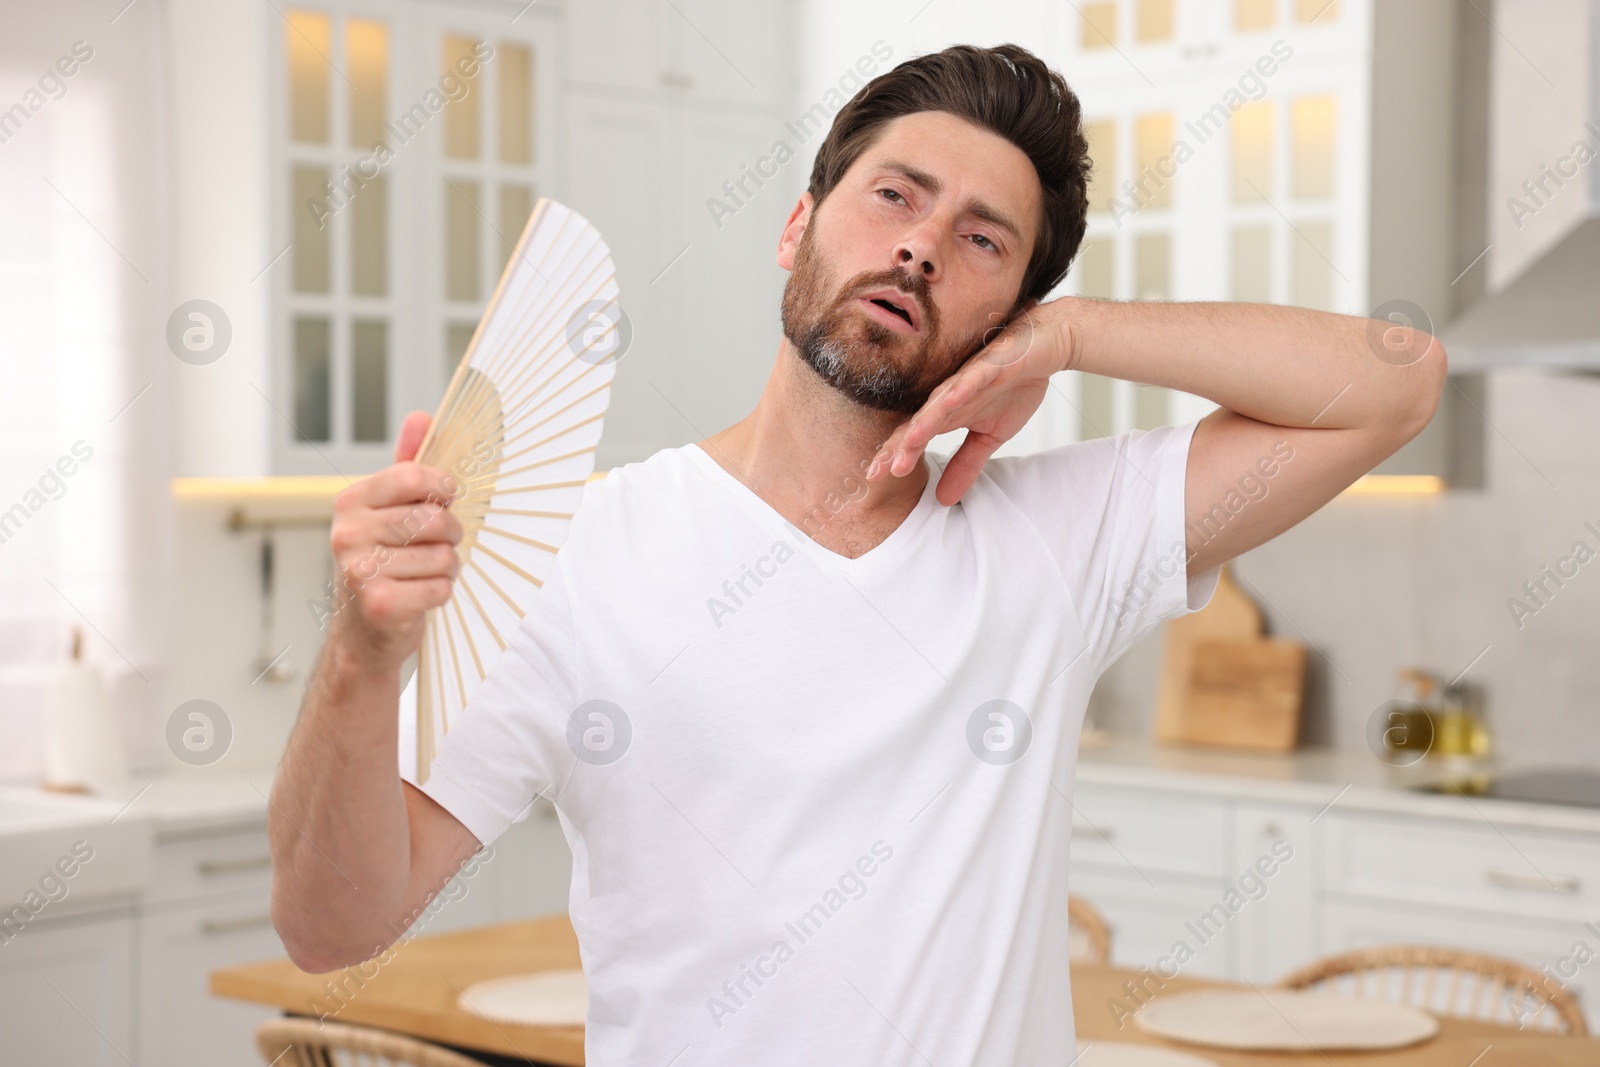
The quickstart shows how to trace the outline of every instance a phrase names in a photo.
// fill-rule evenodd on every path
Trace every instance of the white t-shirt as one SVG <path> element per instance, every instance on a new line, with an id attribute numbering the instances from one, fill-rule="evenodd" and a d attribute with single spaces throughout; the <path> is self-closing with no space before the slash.
<path id="1" fill-rule="evenodd" d="M 883 542 L 855 560 L 830 552 L 794 527 L 696 445 L 665 450 L 590 484 L 550 578 L 465 713 L 444 738 L 424 791 L 489 844 L 543 794 L 553 799 L 574 858 L 570 911 L 590 989 L 585 1055 L 595 1067 L 784 1064 L 1066 1064 L 1076 1054 L 1068 967 L 1067 872 L 1078 735 L 1089 694 L 1100 672 L 1160 621 L 1200 609 L 1212 596 L 1218 570 L 1185 580 L 1184 483 L 1192 423 L 991 460 L 959 505 L 943 507 L 933 493 L 947 456 L 929 456 L 932 475 L 915 509 Z M 401 774 L 415 782 L 412 744 L 402 743 Z M 414 682 L 402 702 L 402 723 L 414 715 Z"/>

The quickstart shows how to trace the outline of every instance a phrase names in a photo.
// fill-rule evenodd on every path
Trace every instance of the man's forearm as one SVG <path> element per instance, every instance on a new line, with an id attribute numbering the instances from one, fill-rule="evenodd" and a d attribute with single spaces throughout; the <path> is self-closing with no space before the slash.
<path id="1" fill-rule="evenodd" d="M 398 672 L 370 675 L 330 634 L 274 784 L 268 822 L 274 861 L 273 909 L 275 922 L 295 959 L 318 969 L 369 956 L 399 936 L 392 919 L 401 914 L 411 872 L 409 826 L 402 784 L 398 774 Z"/>
<path id="2" fill-rule="evenodd" d="M 1432 413 L 1444 360 L 1442 347 L 1424 334 L 1410 340 L 1401 330 L 1387 334 L 1391 347 L 1383 347 L 1385 325 L 1372 320 L 1275 305 L 1224 303 L 1127 303 L 1067 298 L 1061 314 L 1072 334 L 1073 369 L 1170 388 L 1197 395 L 1255 420 L 1284 426 L 1342 430 L 1412 422 L 1420 412 Z"/>

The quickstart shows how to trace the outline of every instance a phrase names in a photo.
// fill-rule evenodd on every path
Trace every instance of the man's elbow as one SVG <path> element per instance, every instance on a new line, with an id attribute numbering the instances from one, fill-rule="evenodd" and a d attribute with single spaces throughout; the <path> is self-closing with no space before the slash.
<path id="1" fill-rule="evenodd" d="M 371 951 L 313 929 L 301 910 L 274 893 L 270 908 L 271 920 L 288 957 L 295 966 L 304 972 L 316 974 L 326 973 L 364 962 L 388 946 L 381 946 Z"/>
<path id="2" fill-rule="evenodd" d="M 1444 345 L 1438 338 L 1418 332 L 1421 338 L 1427 338 L 1427 346 L 1415 361 L 1401 368 L 1407 374 L 1406 388 L 1397 391 L 1399 401 L 1392 422 L 1399 434 L 1401 444 L 1409 441 L 1422 431 L 1433 419 L 1441 402 L 1444 390 L 1447 386 L 1448 358 Z"/>

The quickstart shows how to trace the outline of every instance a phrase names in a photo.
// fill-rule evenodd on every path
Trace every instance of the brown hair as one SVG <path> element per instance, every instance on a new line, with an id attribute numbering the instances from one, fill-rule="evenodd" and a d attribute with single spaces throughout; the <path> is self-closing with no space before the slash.
<path id="1" fill-rule="evenodd" d="M 904 115 L 924 111 L 946 111 L 1006 138 L 1030 158 L 1042 186 L 1042 221 L 1031 259 L 1021 283 L 1018 300 L 1042 299 L 1064 276 L 1081 243 L 1086 225 L 1089 161 L 1079 102 L 1062 77 L 1031 52 L 1013 43 L 989 48 L 960 45 L 905 61 L 869 82 L 840 110 L 816 155 L 808 188 L 818 207 L 858 157 L 877 140 L 887 122 Z"/>

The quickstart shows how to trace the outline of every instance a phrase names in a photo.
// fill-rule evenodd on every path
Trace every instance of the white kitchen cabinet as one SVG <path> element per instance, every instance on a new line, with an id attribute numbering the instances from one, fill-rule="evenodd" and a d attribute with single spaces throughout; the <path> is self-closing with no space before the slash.
<path id="1" fill-rule="evenodd" d="M 69 919 L 50 919 L 47 912 L 28 924 L 16 938 L 0 947 L 0 1061 L 20 1065 L 69 1064 L 75 1067 L 125 1067 L 135 1055 L 133 1013 L 133 925 L 128 908 Z"/>
<path id="2" fill-rule="evenodd" d="M 138 959 L 139 1053 L 135 1062 L 152 1067 L 238 1067 L 259 1062 L 253 1038 L 255 1026 L 278 1013 L 265 1006 L 215 998 L 208 991 L 208 976 L 214 969 L 280 957 L 285 951 L 271 924 L 266 896 L 255 889 L 214 895 L 195 901 L 145 907 L 138 918 Z"/>
<path id="3" fill-rule="evenodd" d="M 601 229 L 617 266 L 620 303 L 632 327 L 632 340 L 618 367 L 605 434 L 597 462 L 602 468 L 645 458 L 658 449 L 711 434 L 743 416 L 756 401 L 780 339 L 778 311 L 785 276 L 773 259 L 785 217 L 806 177 L 796 160 L 779 166 L 772 157 L 777 140 L 801 148 L 777 109 L 761 113 L 698 105 L 665 94 L 631 99 L 574 88 L 567 93 L 567 202 Z M 759 185 L 746 174 L 757 166 L 769 174 Z M 713 198 L 728 206 L 729 214 L 710 208 Z M 745 191 L 730 194 L 723 186 L 741 182 Z"/>
<path id="4" fill-rule="evenodd" d="M 623 0 L 579 0 L 567 6 L 568 78 L 581 87 L 645 92 L 667 90 L 692 100 L 744 104 L 785 103 L 792 91 L 786 67 L 774 61 L 792 32 L 790 5 L 772 0 L 750 3 L 737 0 L 681 0 L 668 4 L 641 4 Z"/>
<path id="5" fill-rule="evenodd" d="M 1264 886 L 1260 899 L 1251 901 L 1238 915 L 1238 969 L 1234 977 L 1254 982 L 1272 982 L 1320 953 L 1319 901 L 1316 894 L 1318 863 L 1313 809 L 1296 806 L 1238 802 L 1234 804 L 1232 863 L 1236 882 L 1250 870 L 1271 872 L 1260 879 Z"/>
<path id="6" fill-rule="evenodd" d="M 1227 876 L 1228 811 L 1225 801 L 1159 791 L 1080 785 L 1073 800 L 1073 861 L 1086 862 L 1109 868 L 1188 875 L 1216 880 Z"/>
<path id="7" fill-rule="evenodd" d="M 1074 801 L 1071 887 L 1105 914 L 1112 928 L 1112 962 L 1129 967 L 1267 982 L 1306 960 L 1315 950 L 1315 866 L 1311 811 L 1297 806 L 1245 802 L 1172 790 L 1080 783 Z M 1177 957 L 1190 951 L 1195 958 L 1181 965 Z"/>
<path id="8" fill-rule="evenodd" d="M 1224 887 L 1220 881 L 1211 884 L 1150 873 L 1145 876 L 1075 861 L 1070 875 L 1070 891 L 1094 905 L 1105 917 L 1111 932 L 1111 962 L 1132 969 L 1146 968 L 1165 979 L 1174 976 L 1232 978 L 1237 972 L 1238 916 L 1225 921 L 1214 918 L 1201 922 L 1222 899 Z"/>
<path id="9" fill-rule="evenodd" d="M 1328 815 L 1326 833 L 1326 891 L 1333 895 L 1432 905 L 1538 920 L 1578 922 L 1600 918 L 1600 842 L 1587 836 L 1496 825 L 1488 814 L 1475 821 L 1400 819 L 1378 815 L 1336 812 Z"/>

